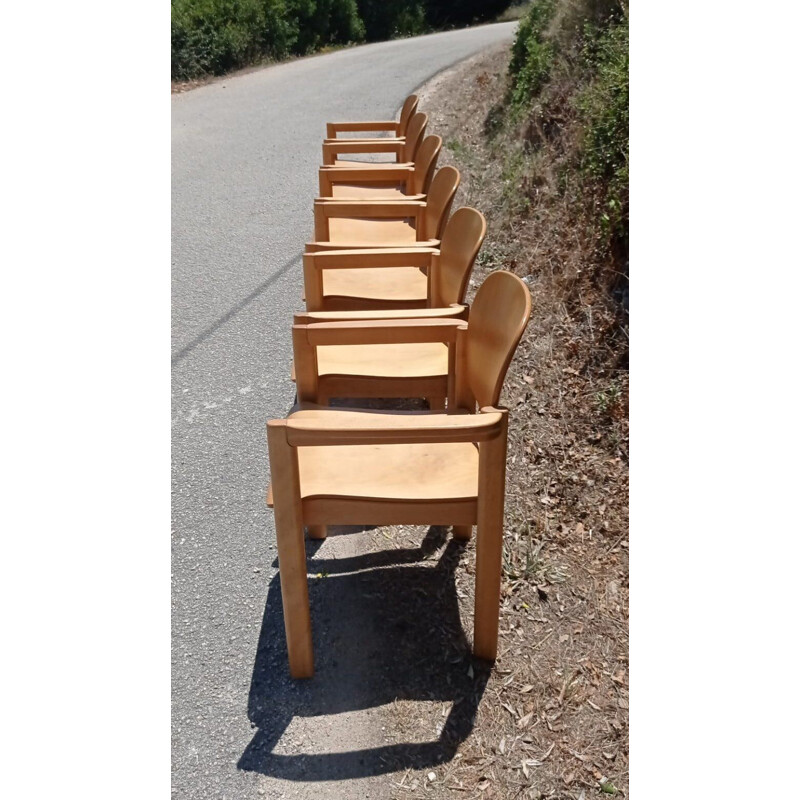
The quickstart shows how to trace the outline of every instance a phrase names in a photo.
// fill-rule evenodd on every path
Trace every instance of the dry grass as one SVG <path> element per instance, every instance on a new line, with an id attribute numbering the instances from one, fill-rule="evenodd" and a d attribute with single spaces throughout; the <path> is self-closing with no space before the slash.
<path id="1" fill-rule="evenodd" d="M 431 116 L 430 129 L 441 135 L 446 143 L 440 163 L 452 163 L 462 171 L 462 185 L 455 206 L 474 205 L 487 216 L 489 231 L 471 285 L 471 292 L 493 268 L 510 269 L 526 279 L 533 297 L 533 316 L 507 376 L 502 402 L 511 409 L 500 652 L 479 707 L 473 732 L 431 783 L 424 770 L 410 771 L 395 783 L 399 795 L 498 798 L 574 798 L 628 793 L 628 406 L 627 337 L 617 309 L 604 291 L 603 265 L 597 263 L 595 236 L 576 203 L 555 191 L 546 171 L 557 169 L 557 156 L 543 149 L 535 179 L 530 170 L 513 175 L 503 154 L 514 153 L 516 131 L 500 134 L 491 143 L 484 132 L 485 121 L 504 90 L 508 52 L 492 51 L 436 79 L 422 92 L 421 104 Z M 470 543 L 455 574 L 462 620 L 472 620 L 475 550 Z M 395 547 L 407 546 L 419 532 L 397 529 Z"/>

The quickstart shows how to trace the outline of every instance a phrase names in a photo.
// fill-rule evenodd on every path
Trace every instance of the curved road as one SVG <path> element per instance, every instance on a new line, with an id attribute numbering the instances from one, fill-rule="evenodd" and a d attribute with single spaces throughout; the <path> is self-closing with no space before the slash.
<path id="1" fill-rule="evenodd" d="M 362 676 L 326 689 L 325 676 L 297 687 L 286 679 L 272 514 L 265 508 L 264 493 L 268 480 L 265 420 L 285 415 L 295 395 L 289 377 L 291 312 L 302 307 L 300 253 L 312 230 L 311 212 L 325 122 L 331 120 L 393 118 L 406 95 L 439 71 L 491 45 L 512 39 L 515 22 L 364 46 L 266 68 L 172 97 L 173 516 L 172 549 L 173 798 L 318 797 L 383 797 L 389 786 L 380 777 L 389 749 L 372 759 L 342 753 L 357 746 L 370 747 L 374 733 L 387 723 L 374 717 L 356 718 Z M 331 712 L 350 726 L 351 739 L 336 743 L 341 731 L 331 721 L 299 728 L 292 721 L 306 707 Z M 340 753 L 321 761 L 304 761 L 300 751 Z M 353 598 L 341 597 L 340 614 L 355 613 Z"/>

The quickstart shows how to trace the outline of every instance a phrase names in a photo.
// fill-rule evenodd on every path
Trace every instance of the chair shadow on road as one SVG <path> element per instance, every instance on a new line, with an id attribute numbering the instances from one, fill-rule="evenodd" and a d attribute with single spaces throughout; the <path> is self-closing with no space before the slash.
<path id="1" fill-rule="evenodd" d="M 315 558 L 323 542 L 307 541 L 307 559 L 315 656 L 315 677 L 305 681 L 293 681 L 289 676 L 283 623 L 279 573 L 270 584 L 250 688 L 248 715 L 257 731 L 237 764 L 240 769 L 295 781 L 342 780 L 437 766 L 452 759 L 473 728 L 475 715 L 489 677 L 490 665 L 472 658 L 459 613 L 454 574 L 465 545 L 450 539 L 438 560 L 430 560 L 446 540 L 445 528 L 431 527 L 418 548 L 391 550 L 338 559 Z M 335 751 L 342 748 L 336 741 L 324 741 L 324 721 L 314 744 L 278 744 L 294 717 L 316 717 L 375 708 L 397 700 L 452 702 L 452 706 L 437 738 L 422 742 L 385 743 L 346 752 L 298 752 L 323 746 Z M 343 535 L 348 529 L 330 528 L 330 535 Z M 426 730 L 434 731 L 433 721 Z"/>

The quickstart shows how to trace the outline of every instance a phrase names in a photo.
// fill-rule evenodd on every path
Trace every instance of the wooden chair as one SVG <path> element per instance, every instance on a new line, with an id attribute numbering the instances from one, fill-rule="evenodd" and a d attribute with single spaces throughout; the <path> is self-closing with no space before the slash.
<path id="1" fill-rule="evenodd" d="M 336 139 L 323 141 L 322 148 L 323 165 L 352 168 L 356 167 L 367 168 L 382 162 L 357 161 L 340 159 L 338 155 L 369 154 L 394 154 L 396 163 L 413 164 L 417 150 L 425 132 L 428 122 L 428 115 L 419 112 L 414 114 L 408 126 L 406 136 L 402 138 L 350 139 Z"/>
<path id="2" fill-rule="evenodd" d="M 463 303 L 469 277 L 486 232 L 486 220 L 477 209 L 465 207 L 456 211 L 445 225 L 439 248 L 412 247 L 396 248 L 370 248 L 347 250 L 323 250 L 303 255 L 303 264 L 306 307 L 309 312 L 386 310 L 436 308 Z"/>
<path id="3" fill-rule="evenodd" d="M 316 200 L 314 204 L 315 241 L 306 245 L 306 252 L 317 252 L 321 250 L 387 247 L 407 247 L 412 246 L 437 247 L 460 181 L 460 174 L 454 167 L 446 166 L 436 172 L 432 180 L 426 200 Z"/>
<path id="4" fill-rule="evenodd" d="M 449 358 L 453 355 L 447 344 L 438 342 L 416 343 L 394 342 L 366 347 L 334 341 L 340 333 L 346 340 L 351 336 L 345 325 L 349 322 L 359 324 L 368 320 L 414 318 L 439 319 L 467 319 L 468 309 L 463 303 L 470 274 L 486 232 L 486 221 L 481 213 L 471 207 L 456 210 L 445 229 L 440 250 L 416 249 L 394 250 L 334 251 L 304 256 L 304 264 L 308 313 L 295 315 L 293 328 L 294 358 L 292 376 L 297 382 L 297 395 L 300 400 L 326 405 L 331 397 L 418 397 L 427 399 L 432 409 L 444 408 L 448 390 Z M 332 341 L 318 349 L 314 342 L 319 333 L 316 323 L 334 323 L 336 328 L 325 333 Z M 392 266 L 398 263 L 412 264 L 408 266 Z"/>
<path id="5" fill-rule="evenodd" d="M 385 199 L 408 199 L 425 200 L 435 171 L 443 140 L 438 136 L 428 136 L 423 140 L 416 154 L 416 159 L 413 165 L 396 164 L 372 164 L 366 171 L 362 166 L 349 168 L 330 166 L 322 166 L 319 171 L 319 187 L 321 199 L 357 199 L 362 200 Z"/>
<path id="6" fill-rule="evenodd" d="M 489 274 L 474 301 L 469 325 L 451 320 L 404 320 L 390 324 L 404 329 L 403 336 L 413 340 L 447 339 L 455 341 L 454 378 L 455 407 L 448 413 L 299 408 L 284 419 L 268 421 L 267 433 L 272 483 L 266 501 L 274 510 L 284 616 L 290 672 L 295 679 L 313 676 L 313 654 L 303 527 L 313 536 L 324 538 L 327 525 L 451 525 L 456 538 L 468 539 L 477 524 L 477 553 L 473 649 L 475 656 L 494 661 L 497 651 L 508 411 L 497 407 L 505 373 L 529 318 L 531 300 L 525 283 L 508 272 Z M 378 320 L 359 332 L 359 342 L 384 343 L 393 328 Z"/>
<path id="7" fill-rule="evenodd" d="M 331 122 L 326 125 L 328 139 L 336 139 L 339 133 L 346 132 L 366 133 L 374 131 L 386 131 L 398 138 L 406 136 L 406 129 L 411 118 L 418 108 L 418 97 L 412 94 L 407 97 L 403 104 L 398 121 L 389 120 L 377 121 Z"/>

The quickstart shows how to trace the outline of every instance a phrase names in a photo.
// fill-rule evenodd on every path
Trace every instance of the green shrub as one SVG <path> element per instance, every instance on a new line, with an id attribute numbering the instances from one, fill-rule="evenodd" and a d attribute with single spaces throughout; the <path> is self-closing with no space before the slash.
<path id="1" fill-rule="evenodd" d="M 627 242 L 628 220 L 629 142 L 629 41 L 628 20 L 626 15 L 622 20 L 600 31 L 587 31 L 585 53 L 594 80 L 578 95 L 577 104 L 582 132 L 580 148 L 580 167 L 583 173 L 603 189 L 605 207 L 600 219 L 613 237 Z"/>
<path id="2" fill-rule="evenodd" d="M 188 79 L 204 74 L 219 74 L 248 64 L 260 57 L 281 58 L 289 54 L 296 33 L 288 22 L 284 0 L 172 0 L 172 79 Z"/>
<path id="3" fill-rule="evenodd" d="M 627 269 L 628 247 L 629 157 L 628 18 L 625 4 L 619 0 L 536 0 L 520 22 L 509 62 L 509 89 L 506 99 L 487 115 L 485 130 L 491 140 L 503 142 L 502 129 L 520 148 L 505 146 L 507 173 L 504 200 L 508 209 L 524 210 L 524 199 L 550 197 L 565 201 L 578 218 L 584 214 L 591 229 L 595 258 L 613 265 L 617 276 Z"/>
<path id="4" fill-rule="evenodd" d="M 220 74 L 266 59 L 280 59 L 292 54 L 301 55 L 317 51 L 329 45 L 382 40 L 425 33 L 433 26 L 441 28 L 490 19 L 509 5 L 509 0 L 467 0 L 457 3 L 429 0 L 171 0 L 172 16 L 172 80 L 185 80 L 208 74 Z"/>
<path id="5" fill-rule="evenodd" d="M 424 4 L 426 17 L 431 25 L 437 28 L 443 28 L 456 27 L 493 20 L 508 8 L 511 4 L 511 0 L 460 0 L 456 3 L 451 0 L 427 0 Z"/>
<path id="6" fill-rule="evenodd" d="M 365 35 L 364 25 L 359 15 L 356 0 L 172 0 L 172 80 L 188 79 L 205 74 L 220 74 L 265 59 L 280 59 L 292 54 L 306 54 L 327 45 L 361 41 Z"/>
<path id="7" fill-rule="evenodd" d="M 313 52 L 327 45 L 362 41 L 365 36 L 365 28 L 358 11 L 356 0 L 287 0 L 287 12 L 290 23 L 296 32 L 296 37 L 292 49 L 294 53 L 302 55 Z"/>
<path id="8" fill-rule="evenodd" d="M 511 77 L 511 106 L 517 112 L 528 106 L 533 97 L 540 91 L 549 76 L 555 52 L 554 43 L 546 36 L 546 32 L 555 12 L 556 0 L 537 0 L 520 22 L 512 49 L 512 55 L 509 67 L 509 73 Z"/>
<path id="9" fill-rule="evenodd" d="M 365 26 L 367 40 L 376 41 L 421 34 L 428 30 L 425 13 L 424 3 L 420 0 L 358 0 L 358 9 Z"/>

